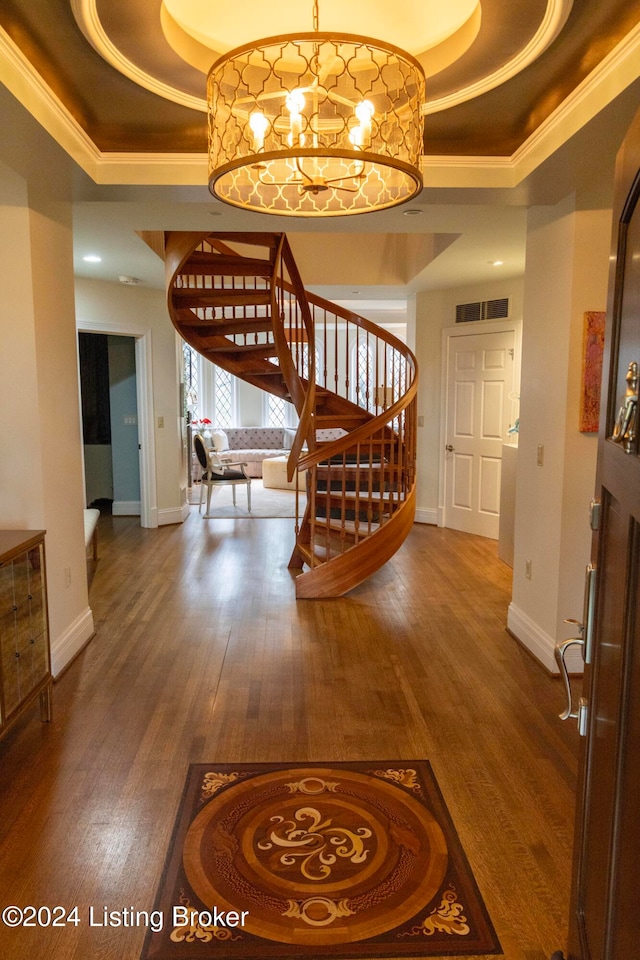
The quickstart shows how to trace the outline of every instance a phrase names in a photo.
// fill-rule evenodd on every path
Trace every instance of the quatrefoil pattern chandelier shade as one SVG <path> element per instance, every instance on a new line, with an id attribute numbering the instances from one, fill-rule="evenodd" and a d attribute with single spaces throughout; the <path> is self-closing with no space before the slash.
<path id="1" fill-rule="evenodd" d="M 423 147 L 422 105 L 425 99 L 425 78 L 420 64 L 405 52 L 374 39 L 315 32 L 304 35 L 274 37 L 238 48 L 218 59 L 208 74 L 209 141 L 209 187 L 214 196 L 232 205 L 255 211 L 302 217 L 328 217 L 381 210 L 406 202 L 423 188 L 419 166 Z"/>

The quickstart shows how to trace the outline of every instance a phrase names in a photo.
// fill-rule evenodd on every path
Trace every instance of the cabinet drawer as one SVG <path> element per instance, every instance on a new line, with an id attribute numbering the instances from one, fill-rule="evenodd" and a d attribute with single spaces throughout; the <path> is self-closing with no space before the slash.
<path id="1" fill-rule="evenodd" d="M 0 613 L 0 650 L 4 650 L 7 645 L 15 649 L 16 641 L 16 613 L 12 604 L 8 611 Z"/>
<path id="2" fill-rule="evenodd" d="M 2 651 L 1 667 L 2 669 L 3 691 L 4 708 L 3 719 L 6 719 L 20 703 L 21 699 L 20 688 L 19 659 L 19 655 L 15 645 L 11 648 L 8 644 Z"/>
<path id="3" fill-rule="evenodd" d="M 43 531 L 0 531 L 0 738 L 17 721 L 23 710 L 40 695 L 41 720 L 51 719 L 51 682 L 47 611 L 46 604 L 46 579 Z"/>
<path id="4" fill-rule="evenodd" d="M 15 623 L 16 645 L 19 648 L 23 647 L 32 635 L 32 623 L 30 613 L 30 606 L 28 600 L 23 600 L 15 610 Z"/>
<path id="5" fill-rule="evenodd" d="M 1 662 L 4 693 L 4 717 L 9 716 L 16 708 L 49 673 L 49 667 L 48 648 L 46 634 L 29 639 L 19 648 L 8 648 L 3 651 Z"/>
<path id="6" fill-rule="evenodd" d="M 0 610 L 4 611 L 11 608 L 14 604 L 14 588 L 13 565 L 9 563 L 0 567 Z"/>
<path id="7" fill-rule="evenodd" d="M 14 591 L 15 602 L 19 603 L 27 598 L 29 594 L 29 561 L 28 554 L 25 553 L 15 558 L 12 565 L 13 569 Z"/>
<path id="8" fill-rule="evenodd" d="M 42 636 L 31 638 L 27 644 L 19 650 L 19 656 L 17 664 L 20 698 L 24 699 L 47 675 L 49 670 L 46 637 Z"/>

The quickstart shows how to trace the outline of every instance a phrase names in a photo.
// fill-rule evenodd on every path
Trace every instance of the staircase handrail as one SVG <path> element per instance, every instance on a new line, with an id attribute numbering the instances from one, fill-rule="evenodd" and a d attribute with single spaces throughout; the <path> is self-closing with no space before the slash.
<path id="1" fill-rule="evenodd" d="M 297 469 L 301 471 L 309 468 L 332 457 L 341 454 L 360 443 L 365 443 L 377 432 L 383 429 L 411 404 L 417 394 L 418 381 L 416 377 L 403 396 L 391 406 L 365 423 L 349 432 L 344 436 L 328 442 L 300 457 Z"/>
<path id="2" fill-rule="evenodd" d="M 288 460 L 287 471 L 288 481 L 292 480 L 305 443 L 309 450 L 314 450 L 316 445 L 314 423 L 314 416 L 316 393 L 315 354 L 314 350 L 309 350 L 308 356 L 309 374 L 303 402 L 301 406 L 296 405 L 299 421 Z M 308 295 L 301 278 L 287 238 L 283 234 L 283 241 L 280 246 L 279 251 L 283 263 L 290 278 L 290 283 L 282 275 L 279 279 L 281 287 L 293 293 L 300 307 L 308 344 L 314 343 L 314 326 L 308 302 Z M 279 326 L 277 332 L 274 324 L 274 334 L 279 347 L 284 343 L 286 355 L 291 358 L 292 367 L 295 367 L 285 335 L 283 326 Z"/>
<path id="3" fill-rule="evenodd" d="M 341 438 L 322 444 L 320 448 L 314 450 L 315 444 L 309 444 L 309 453 L 296 456 L 298 471 L 305 470 L 333 456 L 338 456 L 358 443 L 365 442 L 378 431 L 382 429 L 408 407 L 417 395 L 417 363 L 413 352 L 401 341 L 378 325 L 364 317 L 320 296 L 307 291 L 299 281 L 304 294 L 305 305 L 311 304 L 359 327 L 386 343 L 401 354 L 407 363 L 409 374 L 409 383 L 404 393 L 390 406 Z M 313 351 L 309 351 L 314 371 L 309 378 L 309 395 L 315 391 L 315 356 Z M 287 292 L 292 293 L 300 300 L 298 288 L 281 277 L 279 281 Z M 305 436 L 309 432 L 305 422 Z"/>
<path id="4" fill-rule="evenodd" d="M 358 314 L 320 296 L 309 291 L 305 290 L 306 300 L 311 304 L 332 313 L 339 318 L 353 323 L 380 339 L 399 351 L 409 363 L 411 371 L 415 375 L 417 368 L 416 358 L 410 349 L 393 335 L 377 324 Z M 286 280 L 282 280 L 283 285 L 286 290 L 297 294 L 292 285 L 288 284 Z"/>
<path id="5" fill-rule="evenodd" d="M 306 393 L 291 355 L 285 334 L 277 296 L 277 292 L 284 279 L 282 275 L 283 254 L 286 241 L 285 235 L 281 233 L 273 263 L 271 282 L 271 324 L 280 362 L 280 368 L 295 407 L 298 412 L 303 409 Z"/>

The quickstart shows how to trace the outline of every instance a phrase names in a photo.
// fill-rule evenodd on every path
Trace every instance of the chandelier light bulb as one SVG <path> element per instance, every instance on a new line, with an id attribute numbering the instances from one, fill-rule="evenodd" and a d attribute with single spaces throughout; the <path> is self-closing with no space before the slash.
<path id="1" fill-rule="evenodd" d="M 362 132 L 361 143 L 367 145 L 371 138 L 372 121 L 374 114 L 374 108 L 372 102 L 365 100 L 357 105 L 354 112 L 359 121 Z"/>
<path id="2" fill-rule="evenodd" d="M 301 113 L 305 105 L 305 98 L 303 92 L 300 90 L 293 90 L 286 96 L 286 105 L 291 114 Z"/>
<path id="3" fill-rule="evenodd" d="M 305 99 L 301 90 L 292 90 L 286 98 L 286 106 L 290 113 L 290 133 L 288 139 L 289 146 L 303 145 L 304 141 L 302 134 L 302 111 L 305 105 Z"/>
<path id="4" fill-rule="evenodd" d="M 363 128 L 361 124 L 352 128 L 349 133 L 349 139 L 353 145 L 357 149 L 361 149 L 363 141 Z"/>
<path id="5" fill-rule="evenodd" d="M 265 116 L 261 111 L 256 110 L 251 113 L 249 120 L 249 125 L 253 135 L 253 146 L 256 153 L 264 148 L 264 139 L 269 126 L 269 122 Z"/>

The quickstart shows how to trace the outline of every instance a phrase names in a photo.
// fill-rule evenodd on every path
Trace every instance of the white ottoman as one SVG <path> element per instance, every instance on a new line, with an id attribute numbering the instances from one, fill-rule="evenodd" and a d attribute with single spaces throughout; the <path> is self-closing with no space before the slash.
<path id="1" fill-rule="evenodd" d="M 296 490 L 296 477 L 297 475 L 298 488 L 301 492 L 306 490 L 305 471 L 296 474 L 291 482 L 287 480 L 287 462 L 288 458 L 284 456 L 279 457 L 267 458 L 262 461 L 262 476 L 264 488 L 288 489 L 292 490 Z"/>

